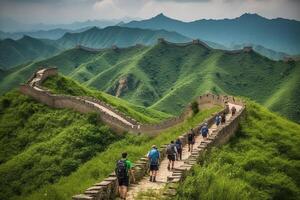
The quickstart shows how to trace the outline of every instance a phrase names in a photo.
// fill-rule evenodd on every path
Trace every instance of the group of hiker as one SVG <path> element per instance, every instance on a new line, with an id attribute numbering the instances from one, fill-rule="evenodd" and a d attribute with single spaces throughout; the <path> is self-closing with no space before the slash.
<path id="1" fill-rule="evenodd" d="M 121 199 L 126 199 L 127 191 L 129 185 L 129 180 L 131 175 L 132 181 L 135 182 L 134 174 L 132 169 L 133 165 L 127 158 L 127 153 L 122 153 L 122 158 L 119 160 L 117 162 L 115 171 L 118 179 L 119 187 L 119 192 Z M 174 165 L 176 160 L 182 160 L 182 156 L 183 144 L 179 137 L 175 142 L 171 141 L 166 148 L 166 152 L 168 160 L 168 164 L 167 169 L 172 170 L 174 169 Z M 151 149 L 147 155 L 149 162 L 149 166 L 150 176 L 149 181 L 156 182 L 157 173 L 159 169 L 160 153 L 156 146 L 157 145 L 153 145 Z M 196 134 L 194 129 L 191 129 L 187 135 L 188 147 L 188 151 L 191 152 L 193 151 L 193 146 L 195 143 Z M 209 133 L 208 123 L 204 123 L 204 125 L 199 129 L 199 133 L 203 138 L 206 141 Z M 226 120 L 226 112 L 219 114 L 215 117 L 215 122 L 216 126 L 223 124 L 225 124 Z M 231 115 L 235 115 L 237 109 L 233 106 L 231 109 Z"/>

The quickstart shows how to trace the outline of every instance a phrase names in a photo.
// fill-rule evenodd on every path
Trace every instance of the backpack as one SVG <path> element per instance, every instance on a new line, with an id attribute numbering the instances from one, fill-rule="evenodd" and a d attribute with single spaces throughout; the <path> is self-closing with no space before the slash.
<path id="1" fill-rule="evenodd" d="M 177 149 L 181 149 L 182 148 L 182 144 L 181 141 L 176 141 L 176 145 L 175 143 Z"/>
<path id="2" fill-rule="evenodd" d="M 193 133 L 189 133 L 188 136 L 188 141 L 192 141 L 193 139 Z"/>
<path id="3" fill-rule="evenodd" d="M 159 153 L 156 149 L 152 149 L 149 153 L 148 158 L 149 156 L 150 162 L 151 165 L 155 165 L 158 164 Z"/>
<path id="4" fill-rule="evenodd" d="M 201 129 L 202 134 L 207 134 L 208 132 L 208 128 L 209 127 L 206 126 L 202 127 L 202 131 Z"/>
<path id="5" fill-rule="evenodd" d="M 123 178 L 127 177 L 127 171 L 126 160 L 118 160 L 116 165 L 116 169 L 115 171 L 118 178 Z"/>
<path id="6" fill-rule="evenodd" d="M 166 153 L 168 154 L 166 155 L 171 155 L 175 154 L 174 145 L 175 144 L 169 144 L 167 147 Z"/>

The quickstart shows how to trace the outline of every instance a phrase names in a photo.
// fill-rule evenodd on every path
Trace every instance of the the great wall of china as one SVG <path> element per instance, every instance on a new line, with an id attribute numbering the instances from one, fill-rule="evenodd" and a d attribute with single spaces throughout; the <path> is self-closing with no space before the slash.
<path id="1" fill-rule="evenodd" d="M 182 115 L 176 118 L 168 120 L 156 125 L 143 125 L 128 117 L 122 113 L 116 110 L 111 106 L 102 101 L 87 97 L 78 97 L 63 95 L 59 95 L 53 94 L 45 88 L 40 85 L 47 77 L 57 75 L 57 68 L 51 68 L 49 69 L 41 69 L 32 76 L 27 83 L 20 86 L 20 90 L 23 94 L 31 96 L 38 101 L 55 108 L 68 108 L 73 109 L 82 113 L 95 112 L 100 113 L 101 119 L 104 123 L 108 124 L 111 128 L 117 131 L 122 132 L 126 131 L 134 133 L 158 133 L 165 129 L 176 125 L 184 121 L 191 113 L 191 109 L 188 107 Z M 217 105 L 224 107 L 222 111 L 211 116 L 209 119 L 205 120 L 209 125 L 213 124 L 216 115 L 223 112 L 228 112 L 228 108 L 227 103 L 230 103 L 242 106 L 242 109 L 234 116 L 209 136 L 207 141 L 202 141 L 199 147 L 195 149 L 185 162 L 185 164 L 174 170 L 172 176 L 168 177 L 168 182 L 167 189 L 164 194 L 165 198 L 176 194 L 173 183 L 178 183 L 184 179 L 187 173 L 203 154 L 209 149 L 214 146 L 217 146 L 225 143 L 234 135 L 238 128 L 240 120 L 243 116 L 245 112 L 245 106 L 243 102 L 230 96 L 219 96 L 211 94 L 207 94 L 198 97 L 196 101 L 197 101 L 199 107 L 206 104 Z M 107 178 L 89 188 L 82 194 L 73 196 L 73 200 L 95 200 L 114 199 L 117 194 L 117 179 L 113 171 Z M 140 180 L 147 174 L 148 168 L 147 156 L 145 156 L 136 162 L 134 168 L 136 181 Z M 97 107 L 95 104 L 100 105 L 109 110 L 122 117 L 123 121 L 110 115 Z M 166 145 L 162 145 L 159 149 L 163 159 L 166 155 Z M 187 132 L 180 137 L 183 145 L 187 144 Z M 203 123 L 193 129 L 198 132 L 200 127 L 204 124 Z"/>
<path id="2" fill-rule="evenodd" d="M 29 79 L 27 83 L 20 86 L 20 91 L 24 94 L 30 96 L 38 101 L 43 103 L 51 107 L 58 108 L 68 108 L 83 113 L 95 112 L 100 114 L 101 120 L 108 125 L 117 132 L 121 133 L 125 131 L 138 134 L 140 133 L 155 134 L 160 132 L 163 130 L 173 126 L 182 122 L 192 114 L 192 111 L 189 106 L 187 107 L 181 115 L 162 122 L 158 124 L 141 124 L 137 122 L 133 119 L 117 110 L 108 104 L 100 100 L 89 97 L 78 97 L 67 95 L 62 95 L 54 94 L 45 88 L 41 86 L 42 82 L 49 76 L 54 76 L 58 73 L 56 68 L 50 68 L 46 69 L 42 69 L 37 72 Z M 224 97 L 216 97 L 212 102 L 209 97 L 204 96 L 197 98 L 197 101 L 200 106 L 206 103 L 220 105 L 224 106 Z M 114 113 L 116 115 L 110 115 L 107 111 Z M 99 106 L 103 107 L 105 110 L 99 108 Z"/>
<path id="3" fill-rule="evenodd" d="M 176 187 L 184 180 L 188 173 L 194 165 L 198 163 L 199 159 L 203 157 L 208 150 L 212 147 L 221 145 L 229 141 L 230 138 L 235 135 L 235 134 L 238 129 L 240 120 L 244 116 L 245 112 L 245 105 L 240 101 L 233 98 L 234 97 L 225 98 L 210 94 L 199 96 L 198 101 L 200 103 L 205 103 L 209 102 L 214 104 L 225 105 L 218 99 L 222 99 L 227 102 L 242 106 L 241 110 L 240 110 L 223 125 L 211 134 L 209 135 L 208 140 L 202 141 L 199 147 L 194 149 L 189 157 L 185 160 L 184 164 L 177 168 L 173 171 L 171 176 L 168 177 L 168 182 L 166 186 L 165 192 L 163 194 L 162 199 L 170 199 L 171 197 L 176 195 Z M 117 178 L 113 171 L 109 176 L 102 181 L 97 183 L 85 190 L 83 194 L 76 195 L 71 198 L 74 200 L 100 200 L 115 199 L 118 194 L 117 189 L 118 185 Z M 136 181 L 139 182 L 143 177 L 147 175 L 149 166 L 146 154 L 145 156 L 136 161 L 134 166 L 135 176 Z M 193 128 L 195 132 L 199 132 L 200 126 L 201 128 L 206 121 L 210 127 L 214 122 L 216 115 L 225 112 L 229 112 L 228 107 L 225 106 L 223 110 L 213 115 L 208 119 L 203 122 L 198 126 Z M 163 145 L 158 148 L 161 155 L 161 160 L 165 158 L 167 145 Z M 184 147 L 187 143 L 188 131 L 179 137 Z"/>
<path id="4" fill-rule="evenodd" d="M 173 43 L 168 41 L 163 38 L 158 38 L 158 43 L 170 44 L 175 45 L 179 47 L 184 47 L 192 45 L 199 45 L 204 47 L 208 50 L 212 50 L 215 49 L 211 47 L 204 42 L 198 39 L 195 39 L 190 42 L 180 43 Z M 128 48 L 130 47 L 123 47 L 121 48 L 116 45 L 112 45 L 112 47 L 110 48 L 106 48 L 98 49 L 86 47 L 81 45 L 78 45 L 74 48 L 80 49 L 82 50 L 96 53 L 99 52 L 109 49 L 117 50 L 119 49 Z M 218 49 L 220 50 L 227 54 L 235 54 L 248 53 L 254 51 L 252 47 L 250 46 L 246 46 L 242 48 L 244 49 L 230 50 Z M 300 59 L 298 58 L 289 56 L 285 56 L 282 60 L 284 62 L 294 62 Z M 135 46 L 143 46 L 145 45 L 139 44 L 133 45 Z"/>

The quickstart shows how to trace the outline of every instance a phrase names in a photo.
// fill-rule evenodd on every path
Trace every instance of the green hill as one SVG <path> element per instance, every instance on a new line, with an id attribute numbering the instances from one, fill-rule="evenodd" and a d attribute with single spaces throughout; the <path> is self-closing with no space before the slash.
<path id="1" fill-rule="evenodd" d="M 205 119 L 221 108 L 217 107 L 202 111 L 187 121 L 174 127 L 155 137 L 123 135 L 116 135 L 106 126 L 96 120 L 96 114 L 81 114 L 65 109 L 53 109 L 39 103 L 26 96 L 22 95 L 16 91 L 12 91 L 0 97 L 0 199 L 4 200 L 11 199 L 70 199 L 73 194 L 81 191 L 96 181 L 105 177 L 114 170 L 115 162 L 122 151 L 128 151 L 131 159 L 136 160 L 147 152 L 151 145 L 155 144 L 159 145 L 164 144 Z M 156 111 L 139 107 L 98 92 L 92 91 L 78 85 L 70 86 L 75 83 L 61 77 L 55 77 L 46 81 L 46 85 L 52 85 L 55 90 L 55 83 L 63 82 L 65 87 L 76 94 L 87 93 L 106 100 L 111 104 L 119 108 L 127 108 L 128 112 L 122 110 L 127 114 L 133 114 L 139 118 L 160 120 L 169 115 Z"/>
<path id="2" fill-rule="evenodd" d="M 212 199 L 218 200 L 229 199 L 253 199 L 257 200 L 278 199 L 295 200 L 299 199 L 300 193 L 300 158 L 299 154 L 300 148 L 300 126 L 276 115 L 259 105 L 249 101 L 247 103 L 247 115 L 241 124 L 241 128 L 236 137 L 223 147 L 214 149 L 201 162 L 201 166 L 196 166 L 193 171 L 183 183 L 179 189 L 179 194 L 176 199 L 185 200 L 190 200 L 201 199 L 205 200 Z"/>
<path id="3" fill-rule="evenodd" d="M 246 96 L 268 106 L 272 109 L 296 121 L 300 121 L 298 102 L 300 98 L 296 91 L 299 86 L 299 62 L 291 62 L 273 61 L 252 51 L 248 52 L 243 51 L 232 53 L 226 51 L 210 49 L 200 44 L 178 45 L 165 42 L 149 47 L 137 46 L 115 49 L 106 49 L 95 52 L 77 48 L 66 51 L 59 55 L 40 62 L 33 63 L 7 74 L 0 83 L 0 88 L 3 92 L 26 80 L 39 66 L 56 66 L 62 74 L 72 78 L 87 86 L 116 95 L 135 104 L 141 105 L 177 115 L 192 99 L 201 94 L 208 92 Z M 286 96 L 276 95 L 280 90 L 285 91 Z M 284 100 L 287 107 L 277 106 Z"/>
<path id="4" fill-rule="evenodd" d="M 3 69 L 9 69 L 13 66 L 28 62 L 33 60 L 40 59 L 52 56 L 60 51 L 57 47 L 41 40 L 33 38 L 28 36 L 24 36 L 24 37 L 18 40 L 14 40 L 10 39 L 0 40 L 0 61 L 1 65 L 0 68 Z"/>

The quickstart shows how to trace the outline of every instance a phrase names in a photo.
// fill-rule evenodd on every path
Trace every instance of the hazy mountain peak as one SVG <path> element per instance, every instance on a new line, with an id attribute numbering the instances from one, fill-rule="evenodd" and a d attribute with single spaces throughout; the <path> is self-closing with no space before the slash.
<path id="1" fill-rule="evenodd" d="M 153 19 L 161 20 L 170 19 L 170 18 L 166 16 L 162 13 L 159 14 L 152 18 Z"/>
<path id="2" fill-rule="evenodd" d="M 265 18 L 255 13 L 245 13 L 239 17 L 237 18 L 244 19 L 265 19 Z"/>

